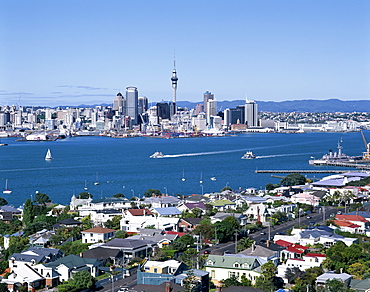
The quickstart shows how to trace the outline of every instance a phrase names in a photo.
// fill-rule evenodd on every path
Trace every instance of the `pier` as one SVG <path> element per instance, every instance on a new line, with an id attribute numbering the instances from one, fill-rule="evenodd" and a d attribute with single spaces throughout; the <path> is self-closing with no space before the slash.
<path id="1" fill-rule="evenodd" d="M 255 173 L 341 173 L 339 174 L 344 173 L 347 171 L 339 170 L 255 170 Z"/>

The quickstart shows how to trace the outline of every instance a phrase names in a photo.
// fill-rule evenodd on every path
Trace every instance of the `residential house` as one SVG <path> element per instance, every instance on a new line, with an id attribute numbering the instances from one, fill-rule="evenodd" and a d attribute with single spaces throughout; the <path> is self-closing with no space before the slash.
<path id="1" fill-rule="evenodd" d="M 20 237 L 24 235 L 24 232 L 22 231 L 18 231 L 20 232 L 17 232 L 13 234 L 9 235 L 10 234 L 7 234 L 3 236 L 4 240 L 4 249 L 8 249 L 10 245 L 10 238 L 13 237 Z"/>
<path id="2" fill-rule="evenodd" d="M 34 247 L 29 247 L 28 249 L 19 253 L 15 253 L 10 256 L 9 261 L 9 267 L 11 271 L 12 271 L 25 265 L 32 266 L 36 264 L 42 263 L 46 263 L 52 261 L 54 261 L 64 256 L 64 254 L 61 250 L 57 249 L 50 248 Z"/>
<path id="3" fill-rule="evenodd" d="M 205 214 L 206 210 L 206 206 L 205 206 L 204 202 L 196 202 L 192 203 L 184 203 L 179 205 L 178 208 L 181 212 L 187 211 L 191 211 L 195 209 L 200 209 L 202 211 L 201 214 Z"/>
<path id="4" fill-rule="evenodd" d="M 109 249 L 101 247 L 96 247 L 83 252 L 82 251 L 81 257 L 84 258 L 93 258 L 99 260 L 104 267 L 107 263 L 113 264 L 115 266 L 122 266 L 124 262 L 123 255 L 123 251 L 118 249 Z"/>
<path id="5" fill-rule="evenodd" d="M 104 242 L 114 237 L 116 232 L 116 230 L 108 228 L 99 227 L 95 227 L 90 229 L 89 229 L 82 231 L 81 230 L 82 238 L 82 243 L 91 243 Z"/>
<path id="6" fill-rule="evenodd" d="M 179 232 L 190 232 L 194 230 L 200 223 L 203 219 L 204 218 L 180 218 L 179 222 L 179 226 L 178 228 Z"/>
<path id="7" fill-rule="evenodd" d="M 180 201 L 177 197 L 162 195 L 163 196 L 150 197 L 146 197 L 141 203 L 145 205 L 149 205 L 153 208 L 159 208 L 176 207 Z"/>
<path id="8" fill-rule="evenodd" d="M 153 249 L 156 245 L 155 241 L 147 240 L 143 240 L 127 238 L 123 239 L 119 238 L 115 238 L 110 241 L 100 246 L 100 247 L 108 249 L 112 249 L 121 250 L 123 253 L 123 257 L 124 263 L 129 262 L 132 258 L 139 257 L 143 258 L 147 257 L 152 253 Z"/>
<path id="9" fill-rule="evenodd" d="M 249 206 L 249 207 L 243 214 L 247 216 L 248 218 L 248 222 L 258 222 L 265 223 L 270 216 L 271 215 L 268 209 L 269 208 L 267 205 L 261 204 L 253 204 Z"/>
<path id="10" fill-rule="evenodd" d="M 356 233 L 365 233 L 368 228 L 369 230 L 370 225 L 369 221 L 363 217 L 359 215 L 349 215 L 345 214 L 341 215 L 342 214 L 337 214 L 335 218 L 335 223 L 337 223 L 341 221 L 346 221 L 354 224 L 359 226 Z"/>
<path id="11" fill-rule="evenodd" d="M 308 254 L 301 256 L 303 257 L 299 259 L 297 258 L 290 258 L 283 264 L 278 265 L 277 268 L 277 276 L 283 278 L 285 283 L 289 282 L 288 281 L 285 276 L 286 273 L 288 269 L 298 268 L 302 271 L 304 271 L 310 268 L 316 267 L 320 267 L 322 263 L 326 258 L 325 254 L 321 254 L 307 253 Z"/>
<path id="12" fill-rule="evenodd" d="M 370 278 L 368 278 L 363 280 L 351 279 L 350 285 L 350 288 L 357 292 L 370 292 Z"/>
<path id="13" fill-rule="evenodd" d="M 346 273 L 342 273 L 338 274 L 332 271 L 329 271 L 317 277 L 316 282 L 316 286 L 324 286 L 326 282 L 326 281 L 336 279 L 341 281 L 349 286 L 350 281 L 351 283 L 352 275 Z"/>
<path id="14" fill-rule="evenodd" d="M 44 277 L 41 275 L 31 267 L 26 264 L 18 268 L 13 269 L 11 273 L 9 274 L 7 278 L 3 278 L 1 281 L 2 283 L 6 283 L 9 291 L 19 291 L 21 286 L 25 287 L 28 291 L 32 291 L 38 290 L 44 287 L 46 282 Z"/>
<path id="15" fill-rule="evenodd" d="M 241 255 L 257 257 L 264 260 L 266 262 L 271 261 L 276 265 L 278 264 L 280 256 L 280 254 L 283 249 L 284 248 L 280 246 L 272 243 L 268 243 L 268 246 L 265 247 L 257 244 L 253 244 L 251 247 L 244 250 L 239 253 Z"/>
<path id="16" fill-rule="evenodd" d="M 192 195 L 186 197 L 182 200 L 186 203 L 192 203 L 203 202 L 205 204 L 210 202 L 210 200 L 207 196 L 203 195 L 196 194 L 192 194 Z"/>
<path id="17" fill-rule="evenodd" d="M 291 196 L 291 202 L 297 204 L 299 203 L 314 206 L 318 206 L 320 202 L 320 198 L 308 192 L 302 192 L 304 193 L 299 193 Z"/>
<path id="18" fill-rule="evenodd" d="M 180 215 L 181 215 L 181 211 L 178 208 L 174 207 L 168 207 L 166 208 L 154 208 L 151 210 L 153 214 L 157 215 L 155 216 L 166 217 L 176 217 Z"/>
<path id="19" fill-rule="evenodd" d="M 32 268 L 46 279 L 46 285 L 50 286 L 54 286 L 64 281 L 68 281 L 69 279 L 73 277 L 73 274 L 79 271 L 86 270 L 95 278 L 98 274 L 98 268 L 101 264 L 97 259 L 83 258 L 72 254 L 52 262 L 39 264 L 34 266 Z"/>
<path id="20" fill-rule="evenodd" d="M 241 277 L 244 276 L 248 279 L 254 284 L 257 277 L 261 276 L 261 271 L 260 266 L 266 262 L 257 257 L 249 256 L 241 256 L 215 255 L 209 255 L 206 261 L 204 266 L 206 271 L 210 273 L 211 280 L 215 285 L 219 287 L 222 285 L 221 281 L 230 277 L 235 276 L 238 281 L 241 281 Z"/>
<path id="21" fill-rule="evenodd" d="M 62 220 L 55 224 L 53 226 L 54 229 L 59 229 L 64 227 L 68 229 L 71 229 L 75 227 L 80 227 L 82 226 L 82 222 L 79 221 L 72 218 L 68 218 L 63 220 Z"/>
<path id="22" fill-rule="evenodd" d="M 170 231 L 172 230 L 177 231 L 178 226 L 179 218 L 165 217 L 155 217 L 153 213 L 147 209 L 129 209 L 123 213 L 124 215 L 120 222 L 120 228 L 125 231 L 129 233 L 137 233 L 139 229 L 147 227 L 156 227 L 154 228 Z"/>
<path id="23" fill-rule="evenodd" d="M 220 222 L 227 218 L 228 217 L 232 217 L 236 218 L 241 226 L 243 226 L 247 224 L 247 219 L 249 218 L 245 215 L 241 213 L 231 213 L 223 212 L 219 212 L 214 215 L 210 217 L 212 225 L 213 224 L 217 222 Z"/>
<path id="24" fill-rule="evenodd" d="M 236 203 L 229 200 L 216 200 L 211 203 L 210 203 L 214 208 L 218 210 L 218 212 L 223 212 L 227 211 L 231 209 L 231 210 L 235 210 L 237 206 L 236 207 Z"/>
<path id="25" fill-rule="evenodd" d="M 165 245 L 167 245 L 179 237 L 177 234 L 169 234 L 162 231 L 164 230 L 158 229 L 140 229 L 138 230 L 139 234 L 131 236 L 130 239 L 145 240 L 149 240 L 154 242 L 159 246 L 157 247 L 161 248 Z"/>
<path id="26" fill-rule="evenodd" d="M 293 243 L 282 240 L 277 240 L 275 243 L 285 248 L 281 253 L 281 257 L 283 260 L 293 258 L 301 258 L 304 253 L 308 248 L 308 247 L 297 244 L 293 244 Z"/>
<path id="27" fill-rule="evenodd" d="M 48 229 L 44 229 L 40 231 L 39 231 L 34 234 L 29 236 L 29 242 L 30 246 L 43 247 L 47 247 L 50 243 L 50 241 L 51 237 L 55 235 L 55 231 L 47 230 Z"/>

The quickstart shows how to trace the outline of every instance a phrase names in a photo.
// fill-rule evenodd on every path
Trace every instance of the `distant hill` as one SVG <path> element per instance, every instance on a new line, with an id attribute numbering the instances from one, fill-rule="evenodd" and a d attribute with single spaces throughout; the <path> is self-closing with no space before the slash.
<path id="1" fill-rule="evenodd" d="M 337 99 L 331 99 L 327 100 L 297 100 L 277 102 L 269 101 L 256 101 L 259 111 L 280 112 L 350 112 L 370 112 L 370 100 L 344 101 Z M 231 101 L 217 101 L 217 110 L 223 110 L 229 108 L 234 108 L 239 105 L 243 105 L 245 102 L 245 100 L 235 100 Z M 177 106 L 191 108 L 195 108 L 197 103 L 188 102 L 184 101 L 179 101 Z"/>

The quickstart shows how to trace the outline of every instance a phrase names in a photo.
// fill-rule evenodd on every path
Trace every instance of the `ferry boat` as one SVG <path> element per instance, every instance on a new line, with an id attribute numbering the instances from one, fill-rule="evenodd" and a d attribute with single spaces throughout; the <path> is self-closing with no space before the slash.
<path id="1" fill-rule="evenodd" d="M 247 151 L 241 158 L 242 159 L 254 159 L 256 158 L 255 154 L 251 151 Z"/>
<path id="2" fill-rule="evenodd" d="M 149 157 L 151 158 L 163 158 L 164 156 L 162 152 L 156 152 Z"/>

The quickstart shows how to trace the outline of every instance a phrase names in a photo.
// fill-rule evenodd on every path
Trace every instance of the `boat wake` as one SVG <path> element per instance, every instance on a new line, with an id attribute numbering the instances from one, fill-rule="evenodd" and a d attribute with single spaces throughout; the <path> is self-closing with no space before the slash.
<path id="1" fill-rule="evenodd" d="M 190 153 L 179 154 L 169 155 L 165 155 L 161 158 L 171 158 L 184 157 L 195 156 L 208 155 L 212 155 L 226 153 L 231 153 L 236 152 L 245 151 L 245 149 L 238 149 L 236 150 L 232 150 L 216 151 L 208 152 Z"/>

